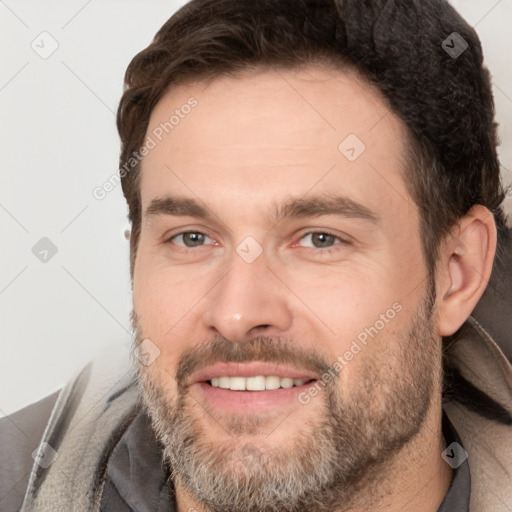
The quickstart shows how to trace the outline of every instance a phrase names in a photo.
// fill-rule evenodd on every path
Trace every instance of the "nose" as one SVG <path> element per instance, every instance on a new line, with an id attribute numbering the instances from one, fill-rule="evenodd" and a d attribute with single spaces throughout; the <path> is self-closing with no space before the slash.
<path id="1" fill-rule="evenodd" d="M 263 335 L 274 335 L 281 334 L 289 329 L 292 323 L 292 313 L 289 306 L 290 292 L 286 293 L 287 289 L 268 266 L 263 255 L 253 262 L 249 264 L 236 254 L 234 254 L 228 271 L 220 280 L 208 296 L 207 309 L 204 314 L 203 319 L 208 329 L 234 342 L 243 340 L 250 336 Z"/>

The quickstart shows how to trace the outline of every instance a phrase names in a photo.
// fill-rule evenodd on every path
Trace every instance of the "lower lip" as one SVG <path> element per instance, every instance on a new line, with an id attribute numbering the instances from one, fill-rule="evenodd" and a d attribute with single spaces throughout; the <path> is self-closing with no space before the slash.
<path id="1" fill-rule="evenodd" d="M 316 381 L 311 381 L 302 385 L 289 388 L 280 388 L 276 390 L 254 391 L 235 391 L 212 386 L 204 382 L 194 384 L 191 389 L 192 392 L 196 391 L 206 405 L 221 409 L 228 412 L 235 413 L 256 413 L 278 407 L 295 403 L 300 404 L 299 399 L 299 395 L 309 389 Z"/>

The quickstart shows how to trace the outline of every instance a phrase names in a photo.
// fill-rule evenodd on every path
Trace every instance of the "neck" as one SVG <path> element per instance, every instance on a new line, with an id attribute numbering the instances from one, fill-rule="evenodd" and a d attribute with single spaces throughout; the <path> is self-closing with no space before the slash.
<path id="1" fill-rule="evenodd" d="M 438 404 L 431 404 L 428 416 L 421 430 L 416 437 L 394 456 L 387 467 L 379 469 L 379 475 L 375 480 L 376 484 L 370 485 L 360 492 L 361 499 L 360 504 L 354 506 L 348 510 L 341 509 L 337 512 L 367 512 L 371 510 L 382 512 L 402 512 L 406 510 L 413 510 L 417 512 L 437 512 L 450 486 L 452 478 L 452 468 L 440 457 L 446 447 L 442 433 L 442 418 L 441 399 Z"/>
<path id="2" fill-rule="evenodd" d="M 442 421 L 441 396 L 431 405 L 426 420 L 417 436 L 397 453 L 385 467 L 376 468 L 377 476 L 355 496 L 352 508 L 340 508 L 335 512 L 367 512 L 371 510 L 382 512 L 402 512 L 406 510 L 414 510 L 418 512 L 437 512 L 451 484 L 452 471 L 449 465 L 440 457 L 445 448 L 442 432 Z M 176 485 L 175 493 L 178 512 L 212 512 L 199 503 L 183 486 Z"/>

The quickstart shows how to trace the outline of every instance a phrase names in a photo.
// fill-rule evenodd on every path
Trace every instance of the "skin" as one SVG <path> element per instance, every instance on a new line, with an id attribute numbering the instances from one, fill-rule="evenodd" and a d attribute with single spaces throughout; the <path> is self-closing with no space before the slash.
<path id="1" fill-rule="evenodd" d="M 314 350 L 331 362 L 348 350 L 353 339 L 397 302 L 403 308 L 340 373 L 337 391 L 348 401 L 364 365 L 378 357 L 388 365 L 390 374 L 400 371 L 392 339 L 409 329 L 411 320 L 425 298 L 427 270 L 421 244 L 418 211 L 405 186 L 400 169 L 407 128 L 373 89 L 353 73 L 315 65 L 301 69 L 251 72 L 239 77 L 228 77 L 171 88 L 151 114 L 148 135 L 193 95 L 199 103 L 143 160 L 141 182 L 143 218 L 134 274 L 133 298 L 140 329 L 160 349 L 160 355 L 147 370 L 171 398 L 177 394 L 176 371 L 182 352 L 219 334 L 236 344 L 259 335 L 285 337 L 301 348 Z M 492 215 L 479 205 L 465 216 L 443 243 L 437 269 L 434 329 L 438 365 L 431 405 L 418 435 L 389 462 L 381 486 L 372 490 L 373 506 L 384 512 L 404 510 L 436 511 L 450 486 L 451 468 L 442 461 L 440 336 L 453 333 L 468 316 L 482 294 L 490 274 L 497 236 Z M 295 402 L 260 415 L 260 429 L 245 435 L 255 446 L 290 448 L 300 427 L 321 413 L 321 395 L 305 407 Z M 375 215 L 376 222 L 339 214 L 274 220 L 276 207 L 294 198 L 324 197 L 333 193 L 359 203 Z M 233 444 L 225 415 L 193 395 L 201 406 L 193 409 L 194 418 L 204 429 L 204 442 Z M 211 219 L 177 215 L 146 215 L 151 200 L 169 195 L 198 201 L 211 215 Z M 337 147 L 350 134 L 356 134 L 367 148 L 355 161 L 349 161 Z M 262 254 L 249 264 L 235 250 L 250 235 L 262 248 Z M 176 489 L 178 511 L 205 510 L 182 485 Z M 187 249 L 179 234 L 188 231 L 207 234 L 204 245 Z M 333 234 L 332 247 L 314 248 L 310 232 Z"/>

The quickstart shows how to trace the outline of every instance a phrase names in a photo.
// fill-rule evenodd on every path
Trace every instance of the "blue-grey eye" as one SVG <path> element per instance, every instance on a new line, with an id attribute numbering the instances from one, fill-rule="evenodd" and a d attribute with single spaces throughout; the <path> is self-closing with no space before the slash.
<path id="1" fill-rule="evenodd" d="M 205 234 L 198 232 L 186 232 L 177 235 L 171 239 L 178 245 L 181 245 L 185 247 L 191 248 L 200 246 L 204 244 L 207 239 L 210 239 Z"/>
<path id="2" fill-rule="evenodd" d="M 300 245 L 316 248 L 326 248 L 330 247 L 340 240 L 339 237 L 326 233 L 320 232 L 306 234 L 301 240 L 304 241 L 308 240 L 308 243 Z"/>

